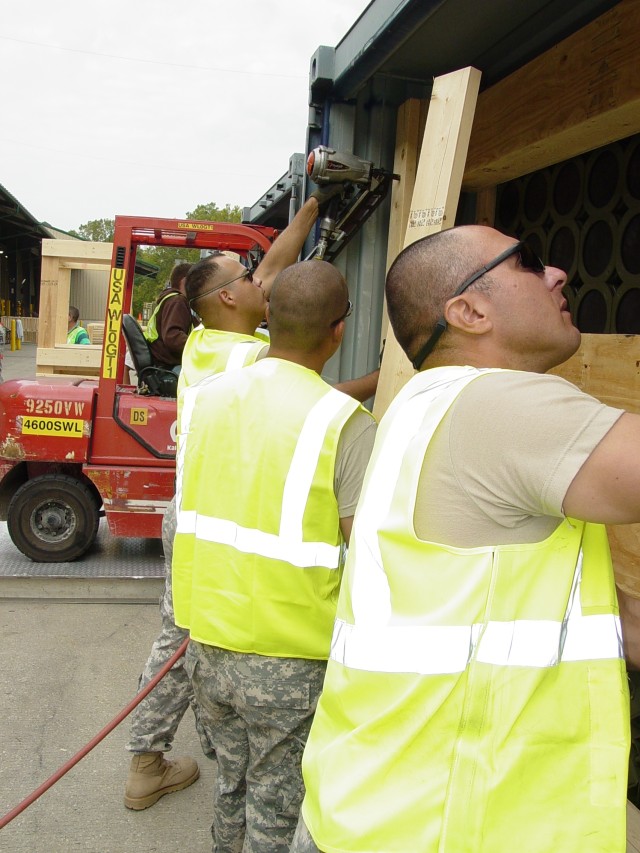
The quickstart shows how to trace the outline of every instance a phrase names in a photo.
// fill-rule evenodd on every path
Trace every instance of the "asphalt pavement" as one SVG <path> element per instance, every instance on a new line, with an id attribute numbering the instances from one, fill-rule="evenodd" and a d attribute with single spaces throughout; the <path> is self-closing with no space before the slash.
<path id="1" fill-rule="evenodd" d="M 127 540 L 111 537 L 103 521 L 96 545 L 84 559 L 68 564 L 34 564 L 15 549 L 6 531 L 6 524 L 0 521 L 0 636 L 3 662 L 0 674 L 0 818 L 12 810 L 71 758 L 126 706 L 136 693 L 138 676 L 160 627 L 157 598 L 162 587 L 163 559 L 160 540 Z M 211 789 L 215 765 L 203 757 L 190 710 L 178 730 L 175 753 L 197 757 L 203 774 L 191 788 L 166 796 L 145 812 L 127 811 L 122 802 L 130 755 L 124 749 L 128 734 L 127 719 L 52 787 L 0 832 L 1 853 L 150 853 L 187 850 L 191 853 L 210 852 Z M 3 349 L 2 378 L 35 378 L 35 344 L 24 344 L 20 350 Z"/>

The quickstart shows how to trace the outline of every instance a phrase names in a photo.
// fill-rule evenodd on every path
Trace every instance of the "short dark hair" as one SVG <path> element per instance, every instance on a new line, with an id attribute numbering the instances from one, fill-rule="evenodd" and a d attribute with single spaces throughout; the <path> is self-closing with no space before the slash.
<path id="1" fill-rule="evenodd" d="M 185 286 L 187 298 L 190 302 L 194 300 L 210 286 L 210 284 L 220 270 L 220 266 L 217 260 L 222 253 L 217 252 L 199 261 L 191 266 L 186 276 L 186 281 Z"/>
<path id="2" fill-rule="evenodd" d="M 348 292 L 345 280 L 337 268 L 324 261 L 312 260 L 294 264 L 286 268 L 275 277 L 271 293 L 269 313 L 270 340 L 273 346 L 288 346 L 300 352 L 313 352 L 330 333 L 335 322 L 345 311 L 348 301 Z"/>
<path id="3" fill-rule="evenodd" d="M 186 277 L 193 264 L 188 262 L 183 262 L 176 264 L 171 272 L 169 281 L 172 288 L 177 289 L 180 281 Z"/>
<path id="4" fill-rule="evenodd" d="M 79 318 L 80 314 L 79 310 L 77 307 L 73 306 L 69 306 L 69 316 L 74 320 L 72 321 L 77 322 Z"/>

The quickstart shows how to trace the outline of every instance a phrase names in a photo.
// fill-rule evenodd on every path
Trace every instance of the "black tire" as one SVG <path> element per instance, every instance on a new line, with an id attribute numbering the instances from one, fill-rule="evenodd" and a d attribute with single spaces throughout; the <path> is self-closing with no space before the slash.
<path id="1" fill-rule="evenodd" d="M 99 522 L 99 509 L 94 495 L 86 484 L 70 476 L 59 474 L 48 474 L 30 479 L 18 489 L 9 503 L 7 515 L 7 528 L 13 542 L 20 551 L 35 562 L 66 562 L 76 559 L 89 549 L 95 540 Z"/>

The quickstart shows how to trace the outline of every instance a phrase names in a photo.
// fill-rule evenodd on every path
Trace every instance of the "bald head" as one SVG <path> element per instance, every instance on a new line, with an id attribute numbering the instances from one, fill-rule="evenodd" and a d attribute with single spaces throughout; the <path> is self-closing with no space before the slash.
<path id="1" fill-rule="evenodd" d="M 438 319 L 443 315 L 444 306 L 462 282 L 487 260 L 483 256 L 483 245 L 482 236 L 488 229 L 477 226 L 462 226 L 433 234 L 411 244 L 400 253 L 390 268 L 386 280 L 386 293 L 389 319 L 399 344 L 411 361 L 433 331 Z M 477 289 L 489 289 L 492 283 L 491 275 L 486 275 L 473 286 Z"/>
<path id="2" fill-rule="evenodd" d="M 312 260 L 295 264 L 280 272 L 274 282 L 271 294 L 269 312 L 269 326 L 271 342 L 274 348 L 294 349 L 302 353 L 312 352 L 333 334 L 339 320 L 343 319 L 348 307 L 348 290 L 344 278 L 336 268 L 324 261 Z"/>

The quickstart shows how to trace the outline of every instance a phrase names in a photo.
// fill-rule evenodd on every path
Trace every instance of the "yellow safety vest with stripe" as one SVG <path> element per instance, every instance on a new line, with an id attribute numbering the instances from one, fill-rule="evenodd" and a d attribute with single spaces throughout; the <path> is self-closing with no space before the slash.
<path id="1" fill-rule="evenodd" d="M 173 593 L 176 624 L 189 629 L 192 638 L 204 643 L 244 653 L 327 660 L 342 570 L 344 550 L 334 486 L 335 459 L 341 431 L 349 417 L 361 406 L 354 399 L 332 388 L 311 370 L 281 359 L 266 358 L 244 369 L 210 378 L 183 392 L 182 435 L 178 453 L 177 527 L 173 557 Z"/>
<path id="2" fill-rule="evenodd" d="M 178 394 L 188 386 L 195 384 L 212 375 L 252 364 L 268 344 L 266 340 L 250 335 L 204 328 L 201 324 L 192 331 L 186 341 L 182 356 L 182 367 L 178 384 Z"/>
<path id="3" fill-rule="evenodd" d="M 548 539 L 530 544 L 462 549 L 416 539 L 413 523 L 419 477 L 426 449 L 444 414 L 464 387 L 484 372 L 470 368 L 437 368 L 415 376 L 402 390 L 381 422 L 356 514 L 339 602 L 325 684 L 303 759 L 306 794 L 302 815 L 318 847 L 327 853 L 383 851 L 397 853 L 624 853 L 629 735 L 628 691 L 612 566 L 604 526 L 564 519 Z"/>
<path id="4" fill-rule="evenodd" d="M 146 330 L 144 331 L 144 335 L 148 342 L 152 343 L 158 339 L 159 335 L 157 328 L 157 315 L 163 303 L 168 299 L 172 297 L 176 297 L 180 295 L 177 291 L 170 291 L 160 299 L 152 313 L 147 324 Z"/>

